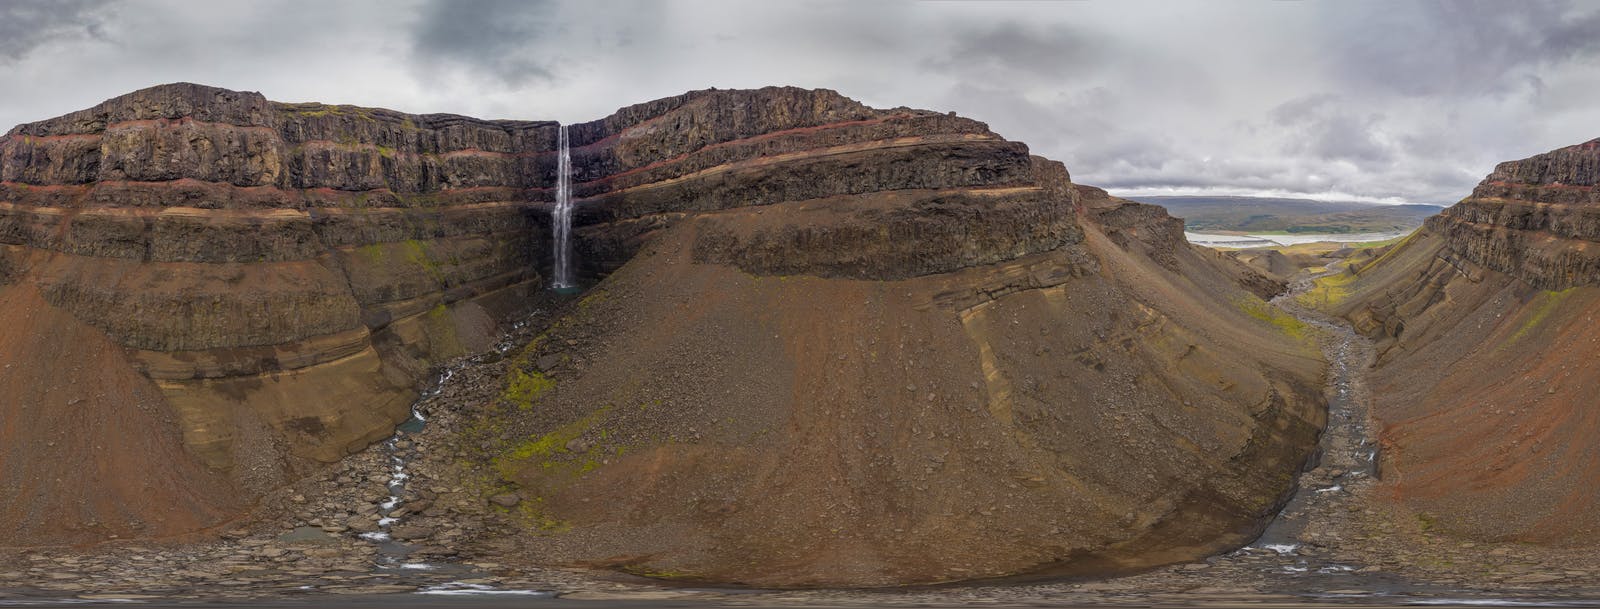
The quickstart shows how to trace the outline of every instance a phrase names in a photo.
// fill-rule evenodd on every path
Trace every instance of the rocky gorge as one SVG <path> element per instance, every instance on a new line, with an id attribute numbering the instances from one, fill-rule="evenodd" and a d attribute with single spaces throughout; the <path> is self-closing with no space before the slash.
<path id="1" fill-rule="evenodd" d="M 1520 541 L 1581 547 L 1595 542 L 1597 497 L 1592 480 L 1590 397 L 1599 378 L 1586 364 L 1599 344 L 1591 328 L 1596 302 L 1597 182 L 1600 178 L 1600 139 L 1498 165 L 1466 199 L 1428 220 L 1423 229 L 1373 259 L 1323 281 L 1323 308 L 1348 318 L 1377 342 L 1374 417 L 1382 424 L 1390 493 L 1429 525 L 1476 541 Z"/>
<path id="2" fill-rule="evenodd" d="M 569 125 L 576 277 L 591 287 L 571 311 L 513 353 L 501 394 L 473 408 L 459 438 L 474 492 L 516 496 L 522 534 L 542 540 L 525 558 L 535 563 L 605 565 L 646 574 L 778 585 L 885 584 L 1005 575 L 1104 551 L 1128 567 L 1207 554 L 1245 542 L 1285 494 L 1321 423 L 1317 354 L 1274 321 L 1245 267 L 1182 243 L 1181 225 L 1162 212 L 1071 183 L 1065 169 L 965 118 L 914 109 L 871 109 L 830 91 L 773 88 L 750 91 L 701 91 L 633 106 L 598 121 Z M 5 274 L 7 394 L 4 488 L 8 546 L 205 536 L 269 505 L 276 491 L 391 434 L 436 364 L 490 347 L 500 330 L 539 301 L 547 271 L 559 128 L 552 122 L 498 121 L 264 100 L 260 95 L 182 84 L 146 89 L 70 115 L 14 128 L 0 144 Z M 69 330 L 85 337 L 63 345 L 49 337 Z M 38 367 L 49 358 L 100 365 Z M 1040 510 L 1077 514 L 1071 519 L 1037 519 Z M 1261 353 L 1253 364 L 1227 354 Z M 74 461 L 104 464 L 65 472 Z"/>
<path id="3" fill-rule="evenodd" d="M 1501 166 L 1472 195 L 1404 242 L 1287 286 L 1228 255 L 1186 243 L 1179 218 L 1073 181 L 1066 168 L 953 113 L 870 108 L 827 89 L 694 90 L 570 126 L 267 100 L 260 95 L 179 83 L 139 91 L 69 115 L 13 128 L 0 146 L 0 368 L 0 519 L 0 602 L 9 594 L 229 599 L 292 595 L 491 592 L 597 598 L 730 600 L 702 585 L 765 588 L 761 602 L 1152 602 L 1178 594 L 1219 599 L 1356 598 L 1471 592 L 1580 597 L 1595 589 L 1600 564 L 1551 539 L 1589 534 L 1586 467 L 1540 468 L 1535 461 L 1583 451 L 1584 332 L 1596 142 Z M 570 202 L 574 292 L 550 290 L 556 201 Z M 934 593 L 900 586 L 996 580 L 1010 583 Z M 1515 380 L 1490 362 L 1516 356 Z M 1464 409 L 1454 395 L 1491 395 Z M 1518 382 L 1542 391 L 1494 394 Z"/>

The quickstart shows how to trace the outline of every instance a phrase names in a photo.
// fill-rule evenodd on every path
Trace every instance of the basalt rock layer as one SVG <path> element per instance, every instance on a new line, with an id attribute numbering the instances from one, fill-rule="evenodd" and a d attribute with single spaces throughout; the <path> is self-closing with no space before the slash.
<path id="1" fill-rule="evenodd" d="M 885 585 L 1020 574 L 1114 572 L 1200 557 L 1248 542 L 1284 499 L 1322 424 L 1321 361 L 1304 328 L 1261 300 L 1282 286 L 1182 238 L 1182 223 L 1162 211 L 1072 183 L 1066 169 L 966 118 L 914 109 L 872 109 L 830 91 L 774 88 L 749 91 L 700 91 L 625 108 L 604 119 L 571 126 L 578 275 L 595 286 L 568 317 L 524 350 L 503 395 L 463 437 L 462 449 L 481 451 L 485 495 L 521 494 L 507 514 L 524 528 L 494 542 L 518 561 L 618 567 L 649 575 L 768 585 Z M 0 345 L 5 363 L 29 371 L 0 378 L 0 393 L 30 398 L 0 405 L 4 539 L 21 544 L 174 535 L 227 521 L 259 494 L 391 432 L 432 361 L 484 347 L 497 321 L 523 303 L 545 268 L 557 125 L 266 101 L 261 95 L 174 84 L 135 93 L 65 117 L 18 127 L 0 141 Z M 73 531 L 31 527 L 62 507 L 79 510 L 96 526 Z M 102 484 L 145 499 L 98 502 L 87 490 Z M 43 459 L 84 458 L 95 466 L 67 472 Z M 117 421 L 139 435 L 110 442 L 106 429 Z M 46 433 L 79 416 L 85 434 Z M 38 364 L 70 361 L 95 365 L 45 370 Z M 53 333 L 76 337 L 69 350 L 47 339 Z"/>
<path id="2" fill-rule="evenodd" d="M 527 190 L 550 182 L 554 123 L 486 121 L 446 115 L 414 116 L 378 109 L 270 102 L 257 95 L 181 83 L 142 90 L 66 116 L 16 127 L 0 140 L 0 287 L 8 372 L 0 380 L 0 418 L 18 422 L 5 428 L 7 457 L 0 475 L 0 537 L 6 545 L 95 541 L 112 537 L 164 537 L 218 524 L 308 467 L 336 460 L 388 434 L 407 413 L 418 382 L 433 362 L 487 346 L 497 318 L 515 310 L 536 281 L 544 214 L 534 213 Z M 149 482 L 151 494 L 118 502 L 84 499 L 63 512 L 65 498 Z M 24 433 L 31 425 L 63 418 L 82 420 L 84 432 L 61 435 Z M 97 364 L 40 368 L 66 356 L 54 342 L 82 335 L 71 358 Z M 71 532 L 37 524 L 64 512 L 95 524 Z M 99 429 L 119 422 L 145 432 L 138 441 L 110 441 Z M 72 472 L 42 473 L 62 454 L 83 458 Z M 181 517 L 168 517 L 173 504 L 194 506 Z"/>
<path id="3" fill-rule="evenodd" d="M 1600 139 L 1500 165 L 1467 198 L 1427 221 L 1423 229 L 1375 260 L 1354 266 L 1354 273 L 1331 279 L 1311 298 L 1344 315 L 1378 340 L 1382 355 L 1372 381 L 1384 447 L 1383 477 L 1393 495 L 1416 511 L 1419 523 L 1472 538 L 1572 543 L 1600 542 L 1600 467 L 1593 455 L 1600 419 L 1592 405 L 1600 380 L 1591 362 L 1600 356 L 1600 337 L 1593 328 L 1600 305 Z"/>
<path id="4" fill-rule="evenodd" d="M 524 532 L 498 540 L 498 553 L 533 562 L 609 566 L 651 576 L 768 586 L 885 585 L 1036 573 L 1116 572 L 1199 557 L 1247 543 L 1274 512 L 1322 427 L 1321 361 L 1302 328 L 1239 285 L 1246 276 L 1263 295 L 1278 287 L 1228 258 L 1185 243 L 1180 222 L 1159 209 L 1072 184 L 1065 169 L 967 119 L 924 111 L 870 109 L 826 90 L 709 91 L 633 107 L 601 121 L 572 126 L 580 260 L 604 279 L 559 323 L 525 351 L 497 406 L 462 442 L 483 451 L 485 494 L 519 493 L 522 501 L 507 511 Z"/>

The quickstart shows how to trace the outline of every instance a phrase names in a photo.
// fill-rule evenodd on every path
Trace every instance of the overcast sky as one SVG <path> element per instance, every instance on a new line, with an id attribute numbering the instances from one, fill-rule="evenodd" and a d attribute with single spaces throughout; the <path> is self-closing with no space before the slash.
<path id="1" fill-rule="evenodd" d="M 54 117 L 145 86 L 181 80 L 264 93 L 269 99 L 371 105 L 421 113 L 450 112 L 489 118 L 592 120 L 626 105 L 695 89 L 790 85 L 831 88 L 874 106 L 954 110 L 1069 166 L 1075 180 L 1125 194 L 1261 194 L 1445 203 L 1462 198 L 1496 163 L 1600 137 L 1600 2 L 1469 1 L 1411 2 L 1157 2 L 637 1 L 395 0 L 248 2 L 155 0 L 0 0 L 0 125 Z"/>

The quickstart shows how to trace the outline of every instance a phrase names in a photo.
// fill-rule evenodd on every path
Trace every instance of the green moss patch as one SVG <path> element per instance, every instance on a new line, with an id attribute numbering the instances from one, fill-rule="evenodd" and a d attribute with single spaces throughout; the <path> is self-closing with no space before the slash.
<path id="1" fill-rule="evenodd" d="M 528 372 L 517 369 L 502 394 L 502 400 L 522 410 L 531 409 L 533 401 L 555 387 L 556 382 L 538 371 Z"/>
<path id="2" fill-rule="evenodd" d="M 1348 298 L 1352 292 L 1351 285 L 1355 282 L 1357 275 L 1345 271 L 1316 279 L 1312 288 L 1296 297 L 1296 302 L 1304 306 L 1322 309 L 1338 304 Z"/>
<path id="3" fill-rule="evenodd" d="M 1310 327 L 1299 319 L 1260 299 L 1252 296 L 1235 300 L 1235 304 L 1241 311 L 1254 318 L 1272 326 L 1282 333 L 1296 340 L 1309 342 L 1312 337 Z"/>
<path id="4" fill-rule="evenodd" d="M 491 461 L 491 465 L 505 480 L 512 481 L 520 480 L 530 473 L 538 477 L 580 476 L 599 467 L 598 447 L 591 447 L 581 453 L 575 454 L 567 448 L 570 443 L 600 424 L 610 412 L 611 406 L 606 406 L 598 409 L 581 418 L 542 435 L 529 437 L 515 444 Z"/>
<path id="5" fill-rule="evenodd" d="M 1560 291 L 1543 291 L 1532 300 L 1525 308 L 1527 312 L 1522 323 L 1511 339 L 1512 342 L 1519 341 L 1536 329 L 1540 327 L 1576 288 L 1570 288 Z"/>

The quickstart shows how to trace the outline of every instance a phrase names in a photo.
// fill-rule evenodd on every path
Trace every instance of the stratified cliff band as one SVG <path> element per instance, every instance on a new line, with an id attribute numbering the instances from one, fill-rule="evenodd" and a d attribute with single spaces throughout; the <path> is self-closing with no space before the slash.
<path id="1" fill-rule="evenodd" d="M 1600 354 L 1593 318 L 1600 301 L 1600 139 L 1498 165 L 1467 198 L 1427 221 L 1424 228 L 1380 257 L 1329 280 L 1309 299 L 1349 318 L 1377 339 L 1382 350 L 1374 377 L 1374 417 L 1382 424 L 1383 470 L 1387 490 L 1433 528 L 1471 539 L 1592 544 L 1600 539 L 1600 470 L 1592 453 L 1600 425 L 1592 404 L 1600 386 L 1600 375 L 1592 363 Z"/>
<path id="2" fill-rule="evenodd" d="M 1160 210 L 1071 183 L 1066 169 L 966 118 L 921 110 L 869 108 L 831 91 L 773 88 L 750 91 L 700 91 L 625 108 L 604 119 L 570 126 L 578 273 L 590 290 L 568 315 L 520 351 L 503 397 L 483 405 L 460 442 L 473 450 L 482 493 L 518 492 L 524 530 L 497 541 L 535 563 L 621 567 L 638 573 L 764 585 L 881 585 L 1045 572 L 1120 571 L 1203 556 L 1248 542 L 1285 497 L 1322 424 L 1321 362 L 1307 329 L 1260 300 L 1277 286 L 1230 259 L 1185 243 L 1181 223 Z M 39 465 L 0 472 L 4 489 L 109 484 L 115 469 L 69 475 L 51 486 L 46 459 L 72 454 L 149 470 L 155 497 L 194 497 L 177 513 L 160 501 L 122 512 L 94 511 L 98 528 L 63 531 L 37 516 L 78 500 L 64 490 L 0 503 L 5 522 L 35 522 L 17 540 L 36 543 L 184 533 L 238 515 L 258 494 L 389 433 L 431 362 L 484 347 L 498 321 L 518 314 L 546 269 L 556 125 L 266 101 L 258 95 L 176 84 L 119 97 L 93 109 L 15 129 L 0 144 L 3 333 L 0 348 L 17 368 L 0 389 L 39 396 L 0 413 L 20 422 L 33 410 L 113 418 L 148 444 L 103 453 L 94 434 L 49 445 L 25 432 L 4 438 L 7 460 Z M 117 385 L 80 396 L 35 363 L 54 359 L 108 362 L 70 375 Z M 60 355 L 39 335 L 59 327 L 91 336 Z M 138 413 L 112 403 L 139 394 Z"/>

